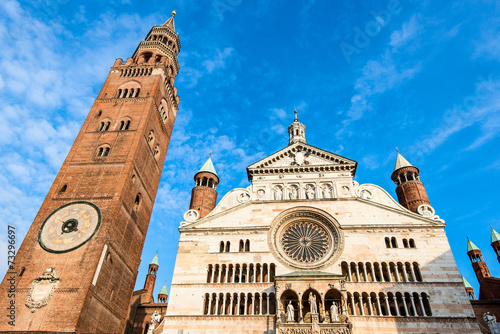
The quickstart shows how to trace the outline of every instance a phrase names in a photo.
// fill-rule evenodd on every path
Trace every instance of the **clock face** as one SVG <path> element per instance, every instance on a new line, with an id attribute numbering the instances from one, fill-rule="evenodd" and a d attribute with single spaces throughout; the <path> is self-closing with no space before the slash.
<path id="1" fill-rule="evenodd" d="M 51 214 L 46 219 L 42 225 L 38 234 L 38 239 L 40 246 L 48 252 L 57 253 L 62 253 L 71 251 L 81 246 L 91 239 L 99 228 L 101 221 L 101 214 L 99 208 L 94 204 L 89 202 L 80 201 L 67 204 L 57 209 Z"/>

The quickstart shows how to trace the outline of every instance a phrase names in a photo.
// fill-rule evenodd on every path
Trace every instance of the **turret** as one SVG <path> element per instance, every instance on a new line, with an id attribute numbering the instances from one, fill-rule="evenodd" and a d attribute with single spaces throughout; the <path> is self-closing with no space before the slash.
<path id="1" fill-rule="evenodd" d="M 486 263 L 483 261 L 481 250 L 473 243 L 468 239 L 467 251 L 467 255 L 468 255 L 475 273 L 480 285 L 483 278 L 491 277 L 491 276 Z"/>
<path id="2" fill-rule="evenodd" d="M 497 260 L 499 261 L 500 264 L 500 236 L 491 226 L 491 245 L 493 248 L 497 256 Z"/>
<path id="3" fill-rule="evenodd" d="M 396 193 L 400 204 L 412 212 L 417 213 L 417 210 L 420 205 L 425 204 L 430 206 L 430 204 L 424 185 L 420 180 L 418 168 L 412 165 L 398 152 L 395 166 L 391 178 L 397 186 Z"/>
<path id="4" fill-rule="evenodd" d="M 305 143 L 306 143 L 305 130 L 306 129 L 305 125 L 299 122 L 297 116 L 297 110 L 294 111 L 295 116 L 294 121 L 288 128 L 289 138 L 289 145 L 291 145 L 298 142 Z"/>
<path id="5" fill-rule="evenodd" d="M 216 207 L 217 193 L 216 189 L 219 182 L 219 178 L 216 172 L 211 158 L 209 158 L 198 172 L 194 175 L 195 186 L 192 190 L 192 195 L 190 205 L 190 209 L 197 210 L 199 214 L 199 218 L 203 218 L 213 210 Z"/>
<path id="6" fill-rule="evenodd" d="M 473 287 L 470 284 L 465 278 L 466 277 L 462 276 L 461 275 L 463 283 L 465 287 L 466 292 L 469 298 L 469 299 L 474 300 L 476 299 L 474 293 Z"/>
<path id="7" fill-rule="evenodd" d="M 158 295 L 157 303 L 166 303 L 168 298 L 168 295 L 166 283 L 164 283 L 164 284 Z"/>
<path id="8" fill-rule="evenodd" d="M 148 290 L 148 292 L 145 301 L 144 299 L 144 303 L 149 303 L 154 301 L 153 298 L 153 292 L 155 284 L 156 278 L 157 273 L 159 265 L 158 264 L 158 258 L 157 254 L 156 254 L 150 264 L 149 263 L 148 273 L 145 280 L 144 289 Z"/>

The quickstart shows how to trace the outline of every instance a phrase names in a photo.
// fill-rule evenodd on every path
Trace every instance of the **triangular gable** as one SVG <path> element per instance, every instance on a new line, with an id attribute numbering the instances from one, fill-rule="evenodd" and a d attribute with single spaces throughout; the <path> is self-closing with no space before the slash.
<path id="1" fill-rule="evenodd" d="M 271 155 L 247 167 L 248 178 L 251 180 L 255 174 L 263 175 L 268 174 L 294 173 L 315 173 L 323 171 L 349 171 L 354 177 L 357 165 L 357 162 L 333 153 L 326 151 L 305 143 L 296 143 L 286 147 Z"/>

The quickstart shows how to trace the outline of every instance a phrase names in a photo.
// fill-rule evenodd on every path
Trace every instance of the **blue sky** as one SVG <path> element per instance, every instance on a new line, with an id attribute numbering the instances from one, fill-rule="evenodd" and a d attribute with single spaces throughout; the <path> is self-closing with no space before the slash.
<path id="1" fill-rule="evenodd" d="M 432 205 L 447 224 L 446 231 L 459 269 L 476 289 L 478 285 L 466 254 L 466 235 L 480 247 L 493 275 L 500 276 L 500 267 L 489 244 L 490 224 L 499 231 L 500 147 L 500 4 L 496 1 L 449 2 L 411 1 L 298 1 L 214 0 L 77 2 L 68 0 L 28 1 L 3 0 L 0 4 L 0 193 L 1 248 L 6 249 L 6 224 L 16 225 L 18 241 L 23 238 L 55 177 L 115 59 L 129 57 L 153 25 L 161 24 L 177 9 L 176 28 L 181 40 L 180 71 L 176 83 L 181 101 L 145 246 L 136 287 L 142 288 L 148 264 L 158 249 L 160 266 L 155 297 L 165 280 L 170 287 L 177 248 L 178 226 L 189 203 L 194 174 L 206 160 L 210 151 L 220 178 L 219 199 L 232 188 L 249 186 L 245 167 L 287 145 L 286 127 L 293 119 L 293 109 L 298 108 L 300 120 L 307 126 L 306 136 L 310 144 L 358 161 L 357 182 L 379 184 L 395 197 L 394 185 L 390 179 L 396 156 L 395 146 L 412 163 L 419 167 Z M 2 260 L 0 270 L 6 272 L 6 261 Z"/>

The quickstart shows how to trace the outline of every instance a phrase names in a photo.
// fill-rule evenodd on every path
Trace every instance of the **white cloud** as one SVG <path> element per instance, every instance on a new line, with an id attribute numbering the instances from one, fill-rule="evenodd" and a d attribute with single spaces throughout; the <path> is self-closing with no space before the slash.
<path id="1" fill-rule="evenodd" d="M 229 57 L 230 57 L 234 50 L 234 49 L 230 47 L 226 47 L 222 52 L 218 49 L 216 51 L 217 54 L 211 59 L 204 60 L 202 64 L 208 73 L 212 73 L 215 69 L 225 68 L 225 60 Z"/>
<path id="2" fill-rule="evenodd" d="M 390 45 L 394 48 L 399 48 L 403 46 L 415 38 L 422 30 L 423 26 L 418 23 L 417 15 L 413 15 L 410 20 L 402 24 L 402 29 L 393 32 L 390 37 Z"/>

